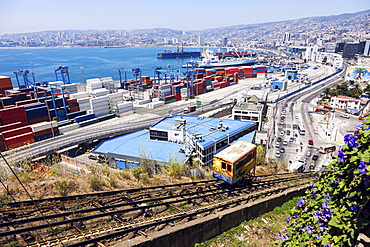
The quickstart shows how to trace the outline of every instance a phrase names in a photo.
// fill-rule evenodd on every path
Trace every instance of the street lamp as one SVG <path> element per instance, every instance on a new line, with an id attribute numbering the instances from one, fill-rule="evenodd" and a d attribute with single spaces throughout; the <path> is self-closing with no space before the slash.
<path id="1" fill-rule="evenodd" d="M 30 62 L 30 64 L 32 67 L 32 72 L 33 82 L 36 83 L 35 74 L 34 76 L 34 71 L 33 62 Z"/>
<path id="2" fill-rule="evenodd" d="M 82 82 L 84 83 L 85 82 L 84 73 L 84 68 L 82 65 L 80 68 L 82 71 Z"/>

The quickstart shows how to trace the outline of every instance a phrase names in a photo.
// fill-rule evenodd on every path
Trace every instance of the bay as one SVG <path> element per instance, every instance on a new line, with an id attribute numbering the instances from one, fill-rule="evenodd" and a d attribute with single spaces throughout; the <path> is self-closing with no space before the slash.
<path id="1" fill-rule="evenodd" d="M 0 49 L 0 76 L 6 76 L 11 77 L 14 87 L 17 87 L 17 81 L 13 71 L 24 70 L 34 71 L 35 77 L 37 82 L 51 82 L 56 80 L 55 70 L 62 66 L 68 66 L 69 77 L 72 83 L 82 82 L 83 80 L 95 78 L 112 77 L 115 81 L 120 79 L 118 70 L 123 68 L 128 69 L 140 68 L 142 76 L 154 77 L 154 68 L 159 67 L 173 69 L 187 70 L 180 67 L 189 62 L 191 58 L 167 59 L 157 59 L 157 54 L 168 49 L 176 50 L 176 47 L 133 47 L 111 48 L 97 48 L 32 48 Z M 203 48 L 184 48 L 184 51 L 198 51 L 202 52 Z M 132 72 L 127 72 L 127 79 L 135 78 Z M 61 80 L 61 76 L 58 72 L 58 80 Z M 23 84 L 23 78 L 19 78 L 21 84 Z M 221 53 L 227 50 L 221 49 Z M 192 58 L 196 61 L 200 58 Z M 215 48 L 211 50 L 217 51 Z M 31 80 L 31 73 L 29 77 Z"/>

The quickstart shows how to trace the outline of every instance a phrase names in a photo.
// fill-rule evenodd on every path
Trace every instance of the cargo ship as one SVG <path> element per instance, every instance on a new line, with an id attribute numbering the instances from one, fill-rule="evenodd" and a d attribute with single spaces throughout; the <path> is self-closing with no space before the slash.
<path id="1" fill-rule="evenodd" d="M 177 50 L 177 51 L 170 50 L 166 50 L 162 53 L 158 53 L 157 58 L 162 59 L 172 59 L 188 57 L 199 57 L 201 56 L 201 52 L 195 51 L 183 51 L 183 47 L 180 52 L 179 48 L 178 47 Z"/>
<path id="2" fill-rule="evenodd" d="M 207 50 L 202 54 L 202 59 L 199 61 L 193 61 L 194 63 L 194 67 L 204 68 L 221 67 L 226 67 L 243 66 L 252 65 L 256 62 L 256 58 L 246 57 L 227 57 L 221 60 L 219 56 L 214 54 L 213 51 Z M 184 68 L 189 67 L 189 65 L 188 64 L 183 66 Z"/>

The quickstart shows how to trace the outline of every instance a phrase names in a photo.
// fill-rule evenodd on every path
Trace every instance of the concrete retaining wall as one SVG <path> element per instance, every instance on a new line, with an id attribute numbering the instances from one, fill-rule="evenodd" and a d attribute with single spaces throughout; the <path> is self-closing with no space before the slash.
<path id="1" fill-rule="evenodd" d="M 257 217 L 272 210 L 276 207 L 281 205 L 295 197 L 303 195 L 307 186 L 303 187 L 289 190 L 286 192 L 271 196 L 267 198 L 257 200 L 253 202 L 226 210 L 216 214 L 212 214 L 200 219 L 198 219 L 173 227 L 157 232 L 150 234 L 146 237 L 142 236 L 129 240 L 120 242 L 115 245 L 115 247 L 131 247 L 135 246 L 146 247 L 179 247 L 194 246 L 194 244 L 205 241 L 217 236 L 226 231 L 241 224 L 243 221 L 252 219 Z"/>

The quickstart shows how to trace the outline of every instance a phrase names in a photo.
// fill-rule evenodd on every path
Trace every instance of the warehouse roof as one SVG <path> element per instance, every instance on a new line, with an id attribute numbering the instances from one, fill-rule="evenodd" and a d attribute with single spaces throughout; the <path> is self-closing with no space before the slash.
<path id="1" fill-rule="evenodd" d="M 119 157 L 135 157 L 139 158 L 144 156 L 153 160 L 165 162 L 169 162 L 171 158 L 176 159 L 179 163 L 184 162 L 187 158 L 184 153 L 180 153 L 179 151 L 184 145 L 184 144 L 165 141 L 150 140 L 149 130 L 142 130 L 136 132 L 106 140 L 99 144 L 93 151 L 102 154 Z M 183 115 L 173 115 L 170 117 L 166 117 L 161 120 L 152 126 L 151 129 L 161 130 L 178 130 L 176 126 L 176 119 L 181 118 L 186 121 L 185 127 L 188 134 L 199 133 L 205 141 L 197 143 L 205 148 L 210 145 L 214 145 L 214 140 L 221 140 L 244 131 L 250 128 L 254 128 L 249 133 L 239 138 L 241 140 L 252 142 L 255 134 L 254 127 L 256 124 L 255 122 L 224 119 L 220 122 L 221 119 L 215 118 L 211 118 Z"/>
<path id="2" fill-rule="evenodd" d="M 199 144 L 204 147 L 214 144 L 214 140 L 218 140 L 226 138 L 230 135 L 236 134 L 242 131 L 253 127 L 257 123 L 250 121 L 243 121 L 227 119 L 222 119 L 205 117 L 201 117 L 185 115 L 172 115 L 171 117 L 167 117 L 158 122 L 150 128 L 155 129 L 176 130 L 176 119 L 182 118 L 186 120 L 185 128 L 187 133 L 191 134 L 196 133 L 200 134 L 204 138 L 204 142 L 200 142 Z M 221 127 L 225 127 L 224 129 Z M 219 124 L 222 123 L 222 125 Z"/>
<path id="3" fill-rule="evenodd" d="M 175 159 L 179 162 L 184 162 L 186 158 L 184 153 L 180 153 L 179 150 L 183 145 L 171 142 L 150 140 L 149 137 L 149 130 L 146 129 L 132 133 L 110 139 L 104 141 L 97 146 L 94 150 L 96 153 L 121 155 L 124 156 L 128 156 L 142 158 L 144 157 L 163 162 L 168 162 L 170 158 Z"/>

